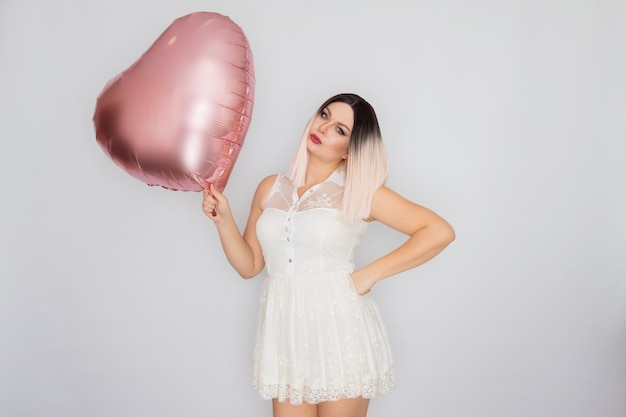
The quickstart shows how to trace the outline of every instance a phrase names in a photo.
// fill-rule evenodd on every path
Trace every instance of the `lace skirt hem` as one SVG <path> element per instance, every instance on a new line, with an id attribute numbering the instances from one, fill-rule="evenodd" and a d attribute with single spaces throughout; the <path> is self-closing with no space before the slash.
<path id="1" fill-rule="evenodd" d="M 289 401 L 293 405 L 301 405 L 302 403 L 315 404 L 322 402 L 361 397 L 368 399 L 382 395 L 392 391 L 395 387 L 395 376 L 393 370 L 383 376 L 374 380 L 369 380 L 357 385 L 332 388 L 314 388 L 306 386 L 282 385 L 265 385 L 254 379 L 252 386 L 260 395 L 263 399 L 276 399 L 281 402 Z"/>

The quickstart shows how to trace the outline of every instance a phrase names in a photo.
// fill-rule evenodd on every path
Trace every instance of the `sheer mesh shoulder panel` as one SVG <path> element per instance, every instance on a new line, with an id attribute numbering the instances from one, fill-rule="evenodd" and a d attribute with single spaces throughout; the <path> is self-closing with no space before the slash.
<path id="1" fill-rule="evenodd" d="M 326 181 L 313 186 L 309 189 L 299 198 L 297 194 L 297 190 L 285 175 L 280 175 L 277 179 L 273 187 L 265 207 L 269 207 L 284 211 L 289 210 L 292 206 L 297 205 L 296 211 L 304 211 L 317 208 L 326 208 L 340 210 L 343 202 L 343 186 L 333 181 Z"/>

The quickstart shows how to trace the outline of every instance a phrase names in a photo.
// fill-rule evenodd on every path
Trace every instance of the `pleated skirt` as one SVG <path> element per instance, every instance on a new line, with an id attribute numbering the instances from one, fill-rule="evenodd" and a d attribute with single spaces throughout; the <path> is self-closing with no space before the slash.
<path id="1" fill-rule="evenodd" d="M 392 355 L 385 327 L 371 295 L 358 296 L 348 272 L 303 277 L 285 276 L 265 276 L 260 303 L 260 310 L 254 354 L 253 386 L 263 398 L 286 401 L 297 406 L 303 402 L 313 404 L 347 398 L 371 398 L 390 391 L 395 387 L 395 376 Z"/>

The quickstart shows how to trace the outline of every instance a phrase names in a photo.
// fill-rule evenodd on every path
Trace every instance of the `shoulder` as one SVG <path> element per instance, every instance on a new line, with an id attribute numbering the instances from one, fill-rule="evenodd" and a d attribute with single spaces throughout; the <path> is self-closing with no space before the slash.
<path id="1" fill-rule="evenodd" d="M 384 185 L 376 190 L 374 194 L 374 200 L 376 200 L 380 203 L 384 203 L 390 200 L 394 200 L 399 199 L 409 201 L 396 192 Z"/>
<path id="2" fill-rule="evenodd" d="M 389 188 L 383 185 L 384 186 L 379 187 L 374 194 L 372 201 L 372 211 L 371 215 L 374 220 L 382 213 L 388 212 L 390 210 L 394 211 L 403 206 L 414 206 L 415 204 Z"/>
<path id="3" fill-rule="evenodd" d="M 379 221 L 394 228 L 404 232 L 415 227 L 415 223 L 423 214 L 422 207 L 407 199 L 396 192 L 385 186 L 381 186 L 375 193 L 372 202 L 370 215 L 370 219 Z"/>
<path id="4" fill-rule="evenodd" d="M 258 186 L 258 188 L 267 188 L 267 187 L 271 188 L 274 184 L 279 176 L 278 174 L 272 174 L 262 179 Z"/>
<path id="5" fill-rule="evenodd" d="M 448 223 L 437 214 L 431 210 L 407 199 L 401 195 L 385 186 L 381 186 L 375 193 L 372 203 L 370 218 L 369 220 L 376 220 L 393 228 L 409 235 L 425 227 L 432 226 L 439 227 L 443 229 L 451 229 Z"/>
<path id="6" fill-rule="evenodd" d="M 262 179 L 257 187 L 254 198 L 255 203 L 262 209 L 265 203 L 270 193 L 279 176 L 278 174 L 272 174 Z"/>

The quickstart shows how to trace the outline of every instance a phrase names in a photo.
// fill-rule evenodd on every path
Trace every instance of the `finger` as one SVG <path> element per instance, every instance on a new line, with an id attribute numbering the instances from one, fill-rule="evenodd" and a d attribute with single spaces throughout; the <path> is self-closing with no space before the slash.
<path id="1" fill-rule="evenodd" d="M 204 201 L 202 205 L 204 209 L 213 209 L 215 208 L 217 204 L 213 201 L 207 199 L 207 200 Z"/>
<path id="2" fill-rule="evenodd" d="M 203 199 L 203 203 L 207 203 L 215 205 L 219 203 L 218 202 L 208 191 L 207 193 Z"/>
<path id="3" fill-rule="evenodd" d="M 208 207 L 214 207 L 217 205 L 217 201 L 209 194 L 206 194 L 203 199 L 202 202 L 202 204 L 203 208 Z"/>
<path id="4" fill-rule="evenodd" d="M 213 217 L 217 217 L 216 206 L 215 204 L 210 204 L 206 203 L 208 204 L 203 204 L 203 210 L 207 215 L 211 215 Z"/>
<path id="5" fill-rule="evenodd" d="M 203 209 L 207 215 L 209 214 L 214 217 L 218 216 L 217 215 L 216 208 L 218 204 L 218 201 L 210 194 L 209 190 L 205 189 L 204 192 L 204 196 Z"/>
<path id="6" fill-rule="evenodd" d="M 223 201 L 224 199 L 223 194 L 218 191 L 214 184 L 210 184 L 209 187 L 209 189 L 214 198 L 219 201 Z"/>

